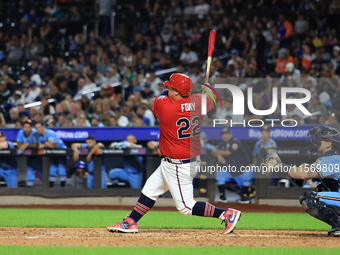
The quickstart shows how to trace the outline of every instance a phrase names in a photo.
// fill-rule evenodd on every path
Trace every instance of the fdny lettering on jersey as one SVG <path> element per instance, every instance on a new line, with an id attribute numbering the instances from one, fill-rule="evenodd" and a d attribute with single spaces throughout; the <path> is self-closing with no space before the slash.
<path id="1" fill-rule="evenodd" d="M 181 108 L 182 112 L 187 111 L 195 111 L 195 103 L 183 103 L 185 104 L 181 104 Z"/>

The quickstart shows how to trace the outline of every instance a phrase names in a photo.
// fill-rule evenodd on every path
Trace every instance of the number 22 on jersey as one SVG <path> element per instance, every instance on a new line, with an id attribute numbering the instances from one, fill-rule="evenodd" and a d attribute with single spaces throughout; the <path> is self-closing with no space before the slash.
<path id="1" fill-rule="evenodd" d="M 177 130 L 178 139 L 191 138 L 189 137 L 199 136 L 200 134 L 200 117 L 198 114 L 191 119 L 184 117 L 178 119 L 175 125 L 180 127 Z"/>

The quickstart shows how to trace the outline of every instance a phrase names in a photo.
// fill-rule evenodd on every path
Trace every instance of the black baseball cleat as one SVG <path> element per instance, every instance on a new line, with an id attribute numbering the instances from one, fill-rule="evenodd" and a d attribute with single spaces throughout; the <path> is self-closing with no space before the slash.
<path id="1" fill-rule="evenodd" d="M 329 236 L 340 236 L 340 228 L 335 228 L 331 229 L 328 233 Z"/>

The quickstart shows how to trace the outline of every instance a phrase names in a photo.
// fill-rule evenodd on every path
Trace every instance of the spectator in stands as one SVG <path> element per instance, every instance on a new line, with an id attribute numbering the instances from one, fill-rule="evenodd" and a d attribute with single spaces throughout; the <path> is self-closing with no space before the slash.
<path id="1" fill-rule="evenodd" d="M 41 98 L 41 104 L 38 111 L 42 113 L 45 116 L 49 115 L 53 115 L 55 114 L 55 110 L 53 106 L 54 105 L 52 105 L 48 102 L 48 98 Z"/>
<path id="2" fill-rule="evenodd" d="M 198 4 L 195 6 L 195 10 L 194 14 L 195 13 L 199 19 L 203 19 L 206 15 L 208 15 L 210 11 L 210 7 L 209 4 L 208 4 L 203 0 L 198 0 Z"/>
<path id="3" fill-rule="evenodd" d="M 116 68 L 108 67 L 106 70 L 106 74 L 105 79 L 101 84 L 102 87 L 105 88 L 109 85 L 111 85 L 120 81 L 120 75 L 118 73 Z"/>
<path id="4" fill-rule="evenodd" d="M 317 115 L 321 115 L 325 118 L 327 118 L 328 114 L 327 108 L 323 105 L 321 105 L 319 97 L 313 97 L 311 101 L 310 107 L 308 109 L 311 114 L 319 112 L 319 114 Z M 310 123 L 312 124 L 316 123 L 317 117 L 317 116 L 313 116 L 309 118 Z"/>
<path id="5" fill-rule="evenodd" d="M 0 104 L 4 106 L 7 102 L 12 94 L 12 91 L 8 88 L 7 84 L 4 80 L 0 80 Z"/>
<path id="6" fill-rule="evenodd" d="M 296 120 L 302 122 L 300 123 L 304 123 L 303 118 L 303 114 L 300 109 L 295 106 L 295 104 L 287 104 L 286 115 L 282 116 L 282 119 L 288 119 L 292 118 L 295 119 L 292 117 L 296 116 L 295 118 Z M 300 118 L 298 119 L 297 120 L 297 115 Z"/>
<path id="7" fill-rule="evenodd" d="M 76 114 L 76 118 L 75 121 L 74 126 L 79 127 L 91 127 L 91 126 L 90 122 L 86 119 L 86 116 L 84 111 L 80 111 Z"/>
<path id="8" fill-rule="evenodd" d="M 20 59 L 24 56 L 24 51 L 22 45 L 20 45 L 20 41 L 17 35 L 15 35 L 15 34 L 11 36 L 11 40 L 10 41 L 6 43 L 6 47 L 7 55 L 6 62 L 8 63 L 15 64 L 19 63 Z"/>
<path id="9" fill-rule="evenodd" d="M 258 110 L 267 110 L 267 108 L 264 104 L 264 99 L 263 101 L 262 94 L 260 93 L 253 95 L 253 107 Z M 262 115 L 256 115 L 251 112 L 249 110 L 245 112 L 245 117 L 243 118 L 247 121 L 251 119 L 259 119 L 263 120 L 264 118 L 264 116 Z"/>
<path id="10" fill-rule="evenodd" d="M 281 47 L 287 47 L 291 43 L 293 32 L 293 27 L 292 23 L 288 20 L 286 18 L 284 14 L 282 13 L 280 14 L 279 15 L 279 21 L 277 27 L 278 33 L 279 35 L 278 40 L 279 38 Z"/>
<path id="11" fill-rule="evenodd" d="M 37 112 L 39 111 L 35 108 L 33 107 L 30 109 L 33 110 L 32 112 L 30 110 L 30 113 L 32 117 L 32 124 L 34 127 L 36 123 L 44 122 L 43 121 L 43 114 L 41 112 Z M 32 113 L 33 112 L 33 115 Z"/>
<path id="12" fill-rule="evenodd" d="M 284 74 L 283 73 L 280 80 L 283 81 L 283 79 L 293 79 L 298 85 L 300 81 L 301 72 L 297 69 L 296 69 L 293 63 L 287 63 L 286 66 Z"/>
<path id="13" fill-rule="evenodd" d="M 333 68 L 333 70 L 338 70 L 336 69 L 340 68 L 340 56 L 339 51 L 340 53 L 340 47 L 337 45 L 333 47 L 333 55 L 331 61 Z"/>
<path id="14" fill-rule="evenodd" d="M 322 57 L 322 53 L 320 49 L 318 49 L 315 54 L 315 58 L 316 59 L 312 60 L 311 64 L 311 68 L 317 70 L 315 71 L 320 72 L 322 69 L 323 64 L 327 63 L 326 62 Z"/>
<path id="15" fill-rule="evenodd" d="M 278 57 L 279 57 L 276 61 L 276 65 L 275 70 L 278 75 L 280 75 L 284 73 L 285 72 L 287 63 L 293 63 L 293 59 L 289 54 L 289 53 L 286 48 L 281 48 L 278 53 Z"/>
<path id="16" fill-rule="evenodd" d="M 59 91 L 62 97 L 65 99 L 66 96 L 69 95 L 74 96 L 74 94 L 72 90 L 68 87 L 67 80 L 63 78 L 60 81 L 58 88 L 59 86 Z"/>
<path id="17" fill-rule="evenodd" d="M 305 37 L 307 33 L 309 25 L 307 20 L 306 22 L 304 15 L 302 13 L 298 15 L 297 20 L 296 20 L 294 25 L 294 29 L 297 34 L 300 41 L 302 41 Z"/>
<path id="18" fill-rule="evenodd" d="M 149 101 L 145 99 L 141 100 L 141 106 L 145 106 L 146 109 L 144 115 L 146 117 L 150 120 L 150 126 L 155 126 L 155 117 L 152 111 L 151 112 L 152 104 L 151 106 L 149 105 L 153 103 L 154 99 L 153 97 L 152 100 L 151 98 L 149 103 Z"/>
<path id="19" fill-rule="evenodd" d="M 17 107 L 19 114 L 19 119 L 23 121 L 23 120 L 27 118 L 27 119 L 31 119 L 29 118 L 31 117 L 29 111 L 25 109 L 24 104 L 25 103 L 21 100 L 17 101 L 13 106 L 13 107 Z"/>
<path id="20" fill-rule="evenodd" d="M 43 78 L 45 78 L 46 75 L 52 73 L 54 73 L 54 67 L 52 63 L 51 65 L 49 58 L 47 57 L 43 57 L 42 60 L 40 67 L 40 71 L 39 75 Z"/>
<path id="21" fill-rule="evenodd" d="M 332 126 L 338 130 L 339 132 L 340 128 L 340 124 L 339 121 L 340 119 L 339 114 L 335 113 L 330 113 L 332 114 L 329 114 L 327 122 L 328 122 L 328 125 Z"/>
<path id="22" fill-rule="evenodd" d="M 109 125 L 107 126 L 114 127 L 118 127 L 118 121 L 116 117 L 115 116 L 111 116 L 109 119 Z"/>
<path id="23" fill-rule="evenodd" d="M 151 124 L 151 123 L 150 119 L 146 116 L 145 115 L 147 109 L 146 106 L 142 105 L 138 106 L 138 107 L 136 111 L 137 116 L 144 122 L 145 126 L 150 126 Z"/>
<path id="24" fill-rule="evenodd" d="M 104 125 L 101 121 L 100 117 L 92 117 L 91 122 L 91 126 L 94 127 L 104 127 Z"/>
<path id="25" fill-rule="evenodd" d="M 148 74 L 150 75 L 146 78 L 146 82 L 150 84 L 151 89 L 154 93 L 155 95 L 159 95 L 161 91 L 158 90 L 158 85 L 159 83 L 163 83 L 163 81 L 158 77 L 156 75 L 154 71 L 152 71 Z"/>
<path id="26" fill-rule="evenodd" d="M 70 116 L 66 116 L 65 121 L 62 125 L 62 127 L 74 127 L 73 118 Z"/>
<path id="27" fill-rule="evenodd" d="M 9 112 L 9 114 L 6 118 L 6 127 L 8 128 L 12 128 L 16 127 L 16 122 L 20 120 L 19 115 L 19 111 L 17 107 L 12 107 Z"/>
<path id="28" fill-rule="evenodd" d="M 103 0 L 96 0 L 95 5 L 95 12 L 96 16 L 100 18 L 100 25 L 102 30 L 102 34 L 101 35 L 103 39 L 106 39 L 108 35 L 109 37 L 111 26 L 111 21 L 110 21 L 112 9 L 116 4 L 116 0 L 107 0 L 109 1 Z"/>
<path id="29" fill-rule="evenodd" d="M 125 156 L 124 161 L 123 168 L 114 168 L 109 171 L 109 176 L 111 180 L 113 185 L 118 185 L 118 181 L 124 181 L 128 182 L 131 188 L 141 188 L 143 177 L 143 157 L 139 156 Z M 137 140 L 135 136 L 131 134 L 127 136 L 125 141 L 119 142 L 113 142 L 110 146 L 110 148 L 118 149 L 135 148 L 142 148 L 142 145 L 137 144 Z"/>
<path id="30" fill-rule="evenodd" d="M 96 88 L 96 85 L 92 82 L 91 81 L 85 82 L 87 81 L 83 78 L 79 78 L 77 83 L 78 85 L 78 90 L 74 97 L 73 96 L 73 101 L 77 101 L 80 100 L 84 92 L 91 89 Z"/>
<path id="31" fill-rule="evenodd" d="M 149 84 L 148 82 L 144 84 L 144 90 L 140 92 L 142 97 L 144 98 L 142 99 L 148 99 L 154 96 L 154 91 L 151 90 L 151 87 L 150 82 Z"/>
<path id="32" fill-rule="evenodd" d="M 85 141 L 85 143 L 72 143 L 71 147 L 73 151 L 73 160 L 78 162 L 79 158 L 79 152 L 78 150 L 83 148 L 87 149 L 88 153 L 86 157 L 87 164 L 87 168 L 89 173 L 87 185 L 89 189 L 94 187 L 94 171 L 95 167 L 94 165 L 93 154 L 101 148 L 105 148 L 103 144 L 99 142 L 97 142 L 94 136 L 89 136 Z M 101 172 L 102 176 L 101 183 L 101 188 L 106 188 L 107 186 L 107 176 L 104 158 L 102 160 Z"/>
<path id="33" fill-rule="evenodd" d="M 121 107 L 120 106 L 118 107 L 114 110 L 115 116 L 116 117 L 118 121 L 118 125 L 121 127 L 125 127 L 129 125 L 129 119 L 125 116 L 123 115 L 123 111 Z"/>
<path id="34" fill-rule="evenodd" d="M 194 63 L 198 61 L 198 57 L 196 52 L 191 49 L 189 45 L 184 45 L 183 47 L 183 51 L 182 51 L 180 56 L 181 64 L 186 65 Z"/>
<path id="35" fill-rule="evenodd" d="M 45 48 L 44 44 L 40 41 L 40 38 L 36 35 L 34 35 L 32 41 L 28 43 L 25 47 L 25 58 L 28 59 L 36 58 L 44 53 L 45 49 Z M 35 60 L 31 61 L 34 62 L 33 66 L 33 68 L 31 64 L 31 70 L 36 70 L 37 66 L 37 61 Z"/>

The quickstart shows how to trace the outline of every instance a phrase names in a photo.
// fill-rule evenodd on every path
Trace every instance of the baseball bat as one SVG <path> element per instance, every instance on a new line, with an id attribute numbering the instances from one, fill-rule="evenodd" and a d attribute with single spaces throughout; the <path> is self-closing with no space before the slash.
<path id="1" fill-rule="evenodd" d="M 205 83 L 208 83 L 210 71 L 210 69 L 214 48 L 216 36 L 216 32 L 215 30 L 211 30 L 209 35 L 208 48 L 208 54 L 206 70 L 205 79 Z"/>

